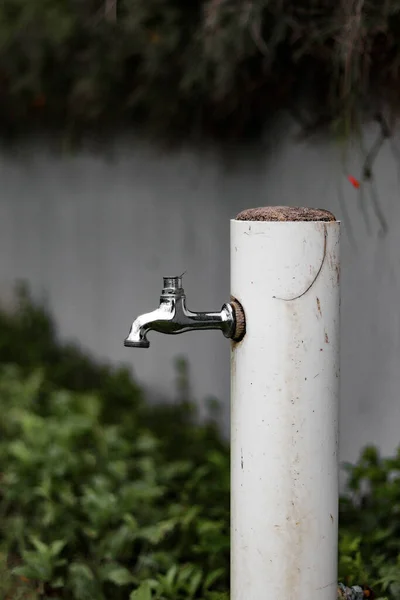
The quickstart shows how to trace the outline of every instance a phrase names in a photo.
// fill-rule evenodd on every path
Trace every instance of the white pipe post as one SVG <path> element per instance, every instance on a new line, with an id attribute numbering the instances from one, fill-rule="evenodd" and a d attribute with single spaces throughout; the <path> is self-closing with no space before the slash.
<path id="1" fill-rule="evenodd" d="M 340 268 L 339 257 L 340 224 L 329 211 L 283 207 L 269 207 L 262 209 L 248 209 L 231 222 L 231 293 L 243 306 L 246 323 L 246 334 L 241 342 L 232 342 L 231 367 L 231 600 L 337 600 L 338 504 L 338 441 Z"/>

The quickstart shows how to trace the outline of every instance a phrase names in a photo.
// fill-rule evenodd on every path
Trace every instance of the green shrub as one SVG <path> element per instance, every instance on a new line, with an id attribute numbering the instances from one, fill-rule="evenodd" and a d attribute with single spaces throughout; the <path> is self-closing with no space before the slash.
<path id="1" fill-rule="evenodd" d="M 0 425 L 0 460 L 2 480 L 0 535 L 10 554 L 22 558 L 22 564 L 15 572 L 29 579 L 43 583 L 47 595 L 60 588 L 67 598 L 83 599 L 127 598 L 128 592 L 146 581 L 166 599 L 213 598 L 211 591 L 226 590 L 229 549 L 229 455 L 216 447 L 204 447 L 200 460 L 190 448 L 181 447 L 181 459 L 175 460 L 166 457 L 164 442 L 143 425 L 128 423 L 106 423 L 102 418 L 102 399 L 93 394 L 54 390 L 47 394 L 46 403 L 41 402 L 42 389 L 46 386 L 42 373 L 37 371 L 25 377 L 16 366 L 4 366 L 0 373 L 0 393 L 3 415 Z M 191 447 L 197 451 L 195 438 Z"/>
<path id="2" fill-rule="evenodd" d="M 147 582 L 158 597 L 168 599 L 221 598 L 228 585 L 229 539 L 229 453 L 213 419 L 199 425 L 194 407 L 188 398 L 187 369 L 184 360 L 177 363 L 178 398 L 176 404 L 156 406 L 146 404 L 128 371 L 97 364 L 76 348 L 58 340 L 51 320 L 43 309 L 33 303 L 24 289 L 19 292 L 19 309 L 12 315 L 0 312 L 0 398 L 2 409 L 0 424 L 0 470 L 1 474 L 0 537 L 10 557 L 17 562 L 16 575 L 41 583 L 44 595 L 77 599 L 127 598 L 132 589 L 147 597 L 142 583 Z"/>
<path id="3" fill-rule="evenodd" d="M 348 493 L 340 499 L 340 577 L 350 577 L 354 580 L 371 582 L 382 594 L 386 593 L 389 598 L 398 599 L 400 595 L 400 448 L 393 458 L 382 458 L 375 447 L 366 447 L 356 465 L 345 464 L 345 468 L 348 473 Z"/>
<path id="4" fill-rule="evenodd" d="M 177 362 L 178 398 L 174 405 L 152 406 L 146 403 L 128 371 L 97 364 L 78 349 L 59 342 L 50 317 L 21 292 L 19 310 L 12 316 L 0 313 L 0 477 L 0 600 L 12 599 L 61 598 L 73 600 L 227 600 L 229 587 L 229 451 L 212 419 L 200 425 L 190 399 L 186 362 Z M 400 597 L 400 452 L 390 460 L 381 458 L 375 448 L 367 448 L 355 466 L 346 466 L 349 476 L 348 493 L 341 500 L 339 577 L 348 585 L 369 584 L 383 597 L 394 600 Z"/>

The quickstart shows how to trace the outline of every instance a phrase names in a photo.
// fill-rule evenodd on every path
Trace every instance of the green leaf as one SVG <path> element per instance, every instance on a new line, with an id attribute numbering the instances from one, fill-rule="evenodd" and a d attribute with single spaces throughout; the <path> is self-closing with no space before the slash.
<path id="1" fill-rule="evenodd" d="M 33 535 L 30 539 L 30 540 L 33 546 L 35 547 L 39 554 L 45 555 L 49 554 L 49 547 L 38 538 L 34 536 Z"/>
<path id="2" fill-rule="evenodd" d="M 118 586 L 124 586 L 130 584 L 134 581 L 133 577 L 129 571 L 129 570 L 124 567 L 120 566 L 112 566 L 103 578 L 103 580 L 109 581 L 113 583 Z"/>
<path id="3" fill-rule="evenodd" d="M 173 565 L 168 571 L 164 579 L 166 584 L 171 589 L 174 582 L 177 575 L 178 569 L 177 565 Z"/>
<path id="4" fill-rule="evenodd" d="M 87 600 L 100 599 L 102 598 L 98 583 L 93 572 L 87 564 L 75 562 L 70 565 L 69 570 L 69 588 L 72 592 L 74 600 Z"/>
<path id="5" fill-rule="evenodd" d="M 224 569 L 220 568 L 210 572 L 206 577 L 203 584 L 203 589 L 207 590 L 220 578 L 224 575 L 225 571 Z"/>
<path id="6" fill-rule="evenodd" d="M 50 547 L 52 556 L 58 556 L 64 548 L 66 546 L 67 542 L 66 540 L 59 540 L 52 542 L 52 543 Z"/>
<path id="7" fill-rule="evenodd" d="M 130 594 L 129 600 L 152 600 L 152 594 L 150 586 L 147 582 L 143 583 L 142 583 L 138 589 L 134 591 Z"/>
<path id="8" fill-rule="evenodd" d="M 191 597 L 194 597 L 196 593 L 200 587 L 203 574 L 201 570 L 198 570 L 192 577 L 189 584 L 189 590 Z"/>

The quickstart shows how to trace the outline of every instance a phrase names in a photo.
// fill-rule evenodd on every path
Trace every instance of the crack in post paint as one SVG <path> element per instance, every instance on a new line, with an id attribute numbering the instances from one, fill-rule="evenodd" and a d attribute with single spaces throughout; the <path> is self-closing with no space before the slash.
<path id="1" fill-rule="evenodd" d="M 300 298 L 307 294 L 313 286 L 317 280 L 321 272 L 325 262 L 327 249 L 327 229 L 324 224 L 324 245 L 323 254 L 320 266 L 314 278 L 311 283 L 306 289 L 306 290 L 299 295 L 292 298 L 282 298 L 275 296 L 272 298 L 287 302 L 291 302 Z"/>

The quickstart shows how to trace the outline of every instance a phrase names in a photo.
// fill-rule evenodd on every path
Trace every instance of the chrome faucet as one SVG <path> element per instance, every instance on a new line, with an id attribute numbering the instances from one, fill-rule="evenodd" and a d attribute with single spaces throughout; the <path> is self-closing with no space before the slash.
<path id="1" fill-rule="evenodd" d="M 177 277 L 163 277 L 163 287 L 160 299 L 160 306 L 152 312 L 139 316 L 133 323 L 129 334 L 123 343 L 127 347 L 149 348 L 150 344 L 146 334 L 151 330 L 166 334 L 177 334 L 193 330 L 205 330 L 218 329 L 222 331 L 223 335 L 236 341 L 240 341 L 243 337 L 245 332 L 244 314 L 240 303 L 234 299 L 229 303 L 224 304 L 220 312 L 192 312 L 186 308 L 186 297 L 182 284 L 182 276 Z"/>

